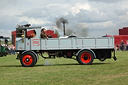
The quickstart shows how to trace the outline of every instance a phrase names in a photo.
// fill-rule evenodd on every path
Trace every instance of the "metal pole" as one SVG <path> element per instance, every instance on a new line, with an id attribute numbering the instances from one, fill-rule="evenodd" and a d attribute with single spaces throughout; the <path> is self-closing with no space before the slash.
<path id="1" fill-rule="evenodd" d="M 63 25 L 64 35 L 65 37 L 65 23 L 63 23 Z"/>

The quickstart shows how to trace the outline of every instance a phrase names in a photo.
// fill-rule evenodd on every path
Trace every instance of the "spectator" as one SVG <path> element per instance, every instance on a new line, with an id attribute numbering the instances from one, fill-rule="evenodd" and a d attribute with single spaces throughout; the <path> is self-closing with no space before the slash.
<path id="1" fill-rule="evenodd" d="M 11 50 L 12 48 L 12 54 L 15 55 L 15 46 L 13 44 Z"/>
<path id="2" fill-rule="evenodd" d="M 123 40 L 121 42 L 120 48 L 123 52 L 125 50 L 125 46 Z"/>
<path id="3" fill-rule="evenodd" d="M 9 44 L 8 49 L 8 54 L 11 55 L 11 46 Z"/>
<path id="4" fill-rule="evenodd" d="M 115 48 L 117 50 L 119 50 L 119 45 L 116 45 Z"/>
<path id="5" fill-rule="evenodd" d="M 126 49 L 128 52 L 128 39 L 126 42 Z"/>

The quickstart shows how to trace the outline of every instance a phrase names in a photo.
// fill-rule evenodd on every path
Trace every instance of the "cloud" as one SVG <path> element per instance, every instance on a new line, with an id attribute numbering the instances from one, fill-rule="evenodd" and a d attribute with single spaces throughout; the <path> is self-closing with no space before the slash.
<path id="1" fill-rule="evenodd" d="M 127 8 L 123 8 L 120 4 L 116 4 L 112 2 L 111 3 L 113 4 L 108 4 L 109 1 L 101 1 L 107 3 L 90 3 L 86 1 L 84 2 L 86 3 L 80 3 L 80 2 L 71 5 L 66 3 L 67 4 L 52 3 L 48 4 L 48 5 L 41 8 L 34 8 L 22 13 L 19 17 L 20 17 L 20 22 L 25 21 L 26 21 L 32 24 L 41 25 L 45 26 L 48 25 L 52 26 L 55 25 L 57 19 L 61 17 L 62 17 L 66 18 L 69 22 L 69 25 L 68 23 L 67 28 L 76 32 L 75 28 L 76 29 L 80 29 L 78 25 L 82 23 L 87 25 L 86 30 L 89 29 L 93 29 L 93 30 L 87 32 L 93 32 L 94 29 L 99 32 L 100 35 L 100 32 L 105 33 L 102 31 L 106 30 L 106 32 L 110 33 L 110 31 L 107 31 L 107 29 L 111 28 L 118 27 L 118 24 L 117 24 L 117 27 L 115 23 L 119 23 L 120 25 L 119 20 L 121 20 L 121 17 L 123 17 L 127 15 Z M 89 33 L 90 34 L 89 36 L 95 35 L 90 33 Z M 119 28 L 115 28 L 117 29 Z"/>
<path id="2" fill-rule="evenodd" d="M 70 9 L 74 15 L 80 12 L 80 9 L 87 10 L 91 10 L 91 7 L 89 3 L 76 3 L 78 4 L 74 4 L 76 5 L 70 8 L 72 9 Z"/>
<path id="3" fill-rule="evenodd" d="M 16 29 L 14 28 L 16 25 L 18 21 L 18 19 L 14 16 L 8 16 L 4 15 L 6 16 L 0 16 L 0 29 L 9 30 L 14 29 L 12 30 Z"/>
<path id="4" fill-rule="evenodd" d="M 79 21 L 84 22 L 92 23 L 97 22 L 102 22 L 110 20 L 110 18 L 108 16 L 100 14 L 101 13 L 97 13 L 94 11 L 90 12 L 86 10 L 80 9 L 80 12 L 77 14 L 76 15 L 79 20 Z"/>
<path id="5" fill-rule="evenodd" d="M 40 20 L 39 18 L 28 18 L 28 17 L 22 17 L 19 20 L 20 23 L 19 24 L 27 24 L 27 23 L 30 23 L 30 24 L 36 24 L 37 25 L 47 24 L 49 22 L 44 19 L 41 18 Z M 24 23 L 23 23 L 24 22 Z M 25 23 L 26 22 L 26 23 Z"/>
<path id="6" fill-rule="evenodd" d="M 0 36 L 9 37 L 11 38 L 11 31 L 13 30 L 7 30 L 9 29 L 3 30 L 5 29 L 0 29 Z"/>
<path id="7" fill-rule="evenodd" d="M 14 5 L 19 1 L 17 0 L 0 0 L 0 9 L 4 8 L 5 7 L 9 7 Z"/>
<path id="8" fill-rule="evenodd" d="M 29 18 L 47 18 L 45 17 L 49 18 L 49 16 L 52 17 L 62 16 L 67 14 L 67 10 L 69 6 L 68 4 L 50 4 L 45 7 L 38 8 L 34 8 L 22 13 L 21 15 L 17 15 L 20 17 L 25 16 Z"/>
<path id="9" fill-rule="evenodd" d="M 0 19 L 0 36 L 10 37 L 11 35 L 11 31 L 14 31 L 16 27 L 18 20 L 16 17 L 12 16 L 1 16 Z"/>
<path id="10" fill-rule="evenodd" d="M 72 32 L 76 32 L 80 34 L 85 31 L 87 32 L 87 35 L 92 37 L 95 36 L 101 36 L 105 34 L 115 34 L 114 30 L 115 31 L 118 31 L 118 29 L 123 27 L 124 26 L 128 26 L 127 24 L 128 20 L 128 6 L 127 8 L 128 1 L 126 0 L 54 0 L 50 1 L 42 0 L 17 0 L 9 1 L 11 0 L 1 0 L 0 3 L 0 13 L 1 11 L 0 18 L 0 31 L 4 32 L 3 31 L 3 29 L 10 31 L 15 29 L 16 24 L 25 24 L 29 23 L 33 25 L 34 26 L 41 26 L 45 27 L 49 29 L 56 29 L 56 20 L 60 18 L 61 17 L 63 17 L 68 20 L 69 23 L 66 25 L 67 29 L 71 31 Z M 87 36 L 85 35 L 78 35 L 81 36 Z M 118 34 L 118 32 L 115 33 Z M 85 29 L 84 31 L 82 30 Z"/>
<path id="11" fill-rule="evenodd" d="M 124 0 L 87 0 L 92 2 L 96 2 L 99 3 L 97 2 L 109 3 L 114 3 L 119 2 Z"/>

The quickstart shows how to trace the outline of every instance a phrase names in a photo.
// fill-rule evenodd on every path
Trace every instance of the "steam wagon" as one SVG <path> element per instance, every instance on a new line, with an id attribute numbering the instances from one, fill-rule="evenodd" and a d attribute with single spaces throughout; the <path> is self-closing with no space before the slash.
<path id="1" fill-rule="evenodd" d="M 113 56 L 114 60 L 116 60 L 114 46 L 114 39 L 113 37 L 109 37 L 91 38 L 80 38 L 76 37 L 64 38 L 53 38 L 45 39 L 41 38 L 41 27 L 17 27 L 16 30 L 16 40 L 17 38 L 16 45 L 16 50 L 18 53 L 17 57 L 20 61 L 22 66 L 29 67 L 30 67 L 34 66 L 37 62 L 39 58 L 39 54 L 40 55 L 45 59 L 48 59 L 52 58 L 61 57 L 73 59 L 74 57 L 72 56 L 75 56 L 75 58 L 78 62 L 79 64 L 86 65 L 92 64 L 94 59 L 99 59 L 100 61 L 104 61 L 107 59 L 113 58 L 112 57 L 112 51 L 114 55 Z M 27 36 L 27 31 L 30 30 L 34 30 L 35 36 L 29 37 L 31 36 Z M 46 51 L 48 53 L 48 57 L 43 56 L 43 55 Z"/>
<path id="2" fill-rule="evenodd" d="M 7 44 L 8 46 L 8 41 L 9 37 L 6 37 L 0 36 L 0 57 L 6 56 L 8 53 Z M 5 46 L 2 46 L 1 41 L 5 42 L 2 44 L 5 44 Z"/>

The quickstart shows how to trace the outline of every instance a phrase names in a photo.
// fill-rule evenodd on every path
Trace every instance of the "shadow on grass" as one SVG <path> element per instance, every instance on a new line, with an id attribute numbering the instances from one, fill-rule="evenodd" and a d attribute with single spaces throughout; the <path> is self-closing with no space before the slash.
<path id="1" fill-rule="evenodd" d="M 49 65 L 51 64 L 47 65 L 37 65 L 34 67 L 38 66 L 36 67 L 41 66 L 73 66 L 78 65 L 76 66 L 83 66 L 79 64 L 80 63 L 71 63 L 69 64 L 55 64 Z M 94 63 L 89 66 L 97 65 L 101 65 L 110 64 L 112 63 Z M 87 65 L 83 65 L 84 66 L 88 66 Z"/>
<path id="2" fill-rule="evenodd" d="M 22 65 L 0 65 L 0 67 L 22 67 Z"/>
<path id="3" fill-rule="evenodd" d="M 55 64 L 49 65 L 51 64 L 47 65 L 38 65 L 40 64 L 33 66 L 35 67 L 48 66 L 76 66 L 74 65 L 82 66 L 82 65 L 81 65 L 78 63 L 72 63 L 68 64 Z M 24 67 L 21 65 L 0 65 L 0 67 Z M 90 66 L 97 65 L 101 65 L 110 64 L 112 63 L 93 63 L 94 64 L 88 66 Z M 87 66 L 88 65 L 84 65 L 83 66 Z"/>

